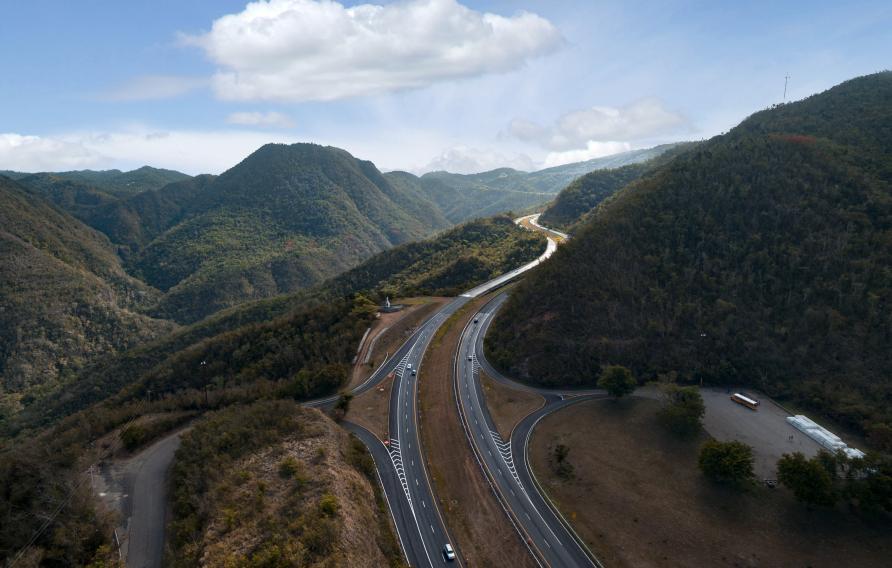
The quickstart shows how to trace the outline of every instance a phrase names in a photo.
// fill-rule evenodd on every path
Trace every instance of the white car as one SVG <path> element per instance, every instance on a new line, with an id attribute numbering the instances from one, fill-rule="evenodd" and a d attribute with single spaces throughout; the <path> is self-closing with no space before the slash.
<path id="1" fill-rule="evenodd" d="M 451 562 L 455 560 L 456 556 L 451 544 L 447 543 L 443 549 L 443 555 L 446 561 Z"/>
<path id="2" fill-rule="evenodd" d="M 412 369 L 412 367 L 411 363 L 407 363 L 406 368 L 410 370 Z"/>
<path id="3" fill-rule="evenodd" d="M 471 361 L 473 360 L 473 356 L 471 355 L 469 355 L 467 359 L 469 360 L 467 361 Z"/>

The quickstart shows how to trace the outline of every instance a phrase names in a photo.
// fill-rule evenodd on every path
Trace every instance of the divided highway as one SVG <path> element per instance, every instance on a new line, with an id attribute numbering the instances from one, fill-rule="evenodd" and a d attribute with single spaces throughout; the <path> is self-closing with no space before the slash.
<path id="1" fill-rule="evenodd" d="M 346 427 L 363 441 L 372 455 L 408 563 L 414 567 L 432 567 L 449 565 L 442 553 L 445 543 L 454 544 L 448 534 L 429 483 L 420 444 L 416 406 L 418 378 L 424 354 L 437 330 L 448 318 L 473 298 L 488 293 L 536 266 L 553 254 L 556 248 L 556 242 L 549 237 L 546 251 L 536 260 L 468 291 L 444 306 L 421 325 L 400 348 L 363 383 L 351 391 L 355 396 L 374 388 L 392 372 L 395 376 L 390 397 L 389 440 L 383 441 L 356 424 L 347 423 Z M 158 566 L 164 543 L 156 536 L 163 533 L 163 518 L 156 516 L 151 523 L 132 525 L 130 532 L 130 542 L 152 541 L 146 554 L 129 554 L 127 560 L 127 566 Z M 150 476 L 154 483 L 163 483 L 174 453 L 170 451 L 157 460 Z M 334 395 L 305 403 L 306 406 L 324 408 L 332 406 L 340 396 Z M 145 498 L 163 504 L 163 491 L 139 491 L 138 486 L 133 493 L 143 493 Z M 540 529 L 551 532 L 548 523 L 555 520 L 546 516 L 540 520 Z M 557 540 L 545 544 L 543 532 L 532 547 L 549 546 Z M 525 219 L 535 222 L 538 214 L 515 220 L 518 224 Z M 516 473 L 525 484 L 525 473 L 520 471 Z M 541 510 L 548 510 L 542 503 L 533 500 Z M 530 508 L 525 510 L 534 514 L 537 509 Z M 559 562 L 553 565 L 576 565 Z"/>
<path id="2" fill-rule="evenodd" d="M 362 384 L 352 391 L 355 396 L 374 388 L 390 374 L 394 373 L 389 412 L 389 439 L 383 442 L 357 424 L 347 424 L 348 428 L 364 442 L 373 456 L 407 561 L 413 567 L 441 566 L 452 565 L 442 556 L 445 543 L 455 544 L 449 536 L 430 485 L 421 448 L 416 406 L 418 382 L 425 352 L 437 330 L 452 315 L 472 299 L 499 287 L 521 274 L 533 268 L 553 254 L 557 244 L 550 238 L 545 252 L 536 260 L 467 291 L 444 306 L 421 325 L 387 362 L 383 364 Z M 332 396 L 307 403 L 308 406 L 325 407 L 334 403 L 338 397 Z"/>
<path id="3" fill-rule="evenodd" d="M 503 376 L 487 362 L 483 353 L 483 339 L 493 316 L 508 295 L 503 293 L 483 306 L 464 329 L 455 362 L 454 383 L 461 416 L 468 439 L 480 465 L 515 527 L 540 565 L 556 567 L 602 566 L 569 525 L 543 496 L 527 459 L 527 447 L 532 430 L 542 417 L 568 405 L 604 394 L 599 391 L 582 391 L 569 394 L 521 385 Z M 546 405 L 523 420 L 512 433 L 510 440 L 502 440 L 490 415 L 479 378 L 481 367 L 495 380 L 523 389 L 537 392 L 546 399 Z"/>

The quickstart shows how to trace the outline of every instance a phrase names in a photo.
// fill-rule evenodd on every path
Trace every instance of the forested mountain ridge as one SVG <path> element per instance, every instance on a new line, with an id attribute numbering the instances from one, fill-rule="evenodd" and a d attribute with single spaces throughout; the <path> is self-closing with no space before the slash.
<path id="1" fill-rule="evenodd" d="M 680 381 L 749 385 L 795 401 L 866 431 L 892 419 L 892 193 L 889 149 L 892 142 L 892 73 L 886 72 L 854 79 L 808 99 L 756 113 L 725 135 L 719 136 L 678 157 L 657 172 L 624 188 L 597 210 L 569 243 L 519 285 L 493 326 L 486 346 L 497 363 L 524 379 L 545 384 L 593 385 L 603 364 L 621 364 L 632 368 L 640 380 L 677 375 Z"/>
<path id="2" fill-rule="evenodd" d="M 420 238 L 447 227 L 430 204 L 422 202 L 387 181 L 370 162 L 359 161 L 343 150 L 310 144 L 268 144 L 208 183 L 182 214 L 182 220 L 161 233 L 128 262 L 134 274 L 166 293 L 153 314 L 190 323 L 221 309 L 246 301 L 290 292 L 316 284 L 355 265 L 371 255 L 401 243 Z"/>
<path id="3" fill-rule="evenodd" d="M 378 254 L 353 269 L 314 287 L 291 294 L 250 302 L 220 312 L 195 324 L 184 326 L 155 341 L 95 362 L 81 371 L 67 388 L 51 394 L 16 417 L 12 426 L 14 430 L 45 425 L 117 393 L 129 385 L 147 381 L 149 376 L 164 376 L 175 365 L 186 377 L 193 373 L 193 365 L 179 365 L 171 362 L 185 358 L 196 360 L 191 354 L 213 345 L 230 345 L 233 337 L 238 336 L 242 344 L 257 343 L 249 352 L 271 360 L 285 356 L 277 345 L 292 345 L 288 352 L 294 354 L 300 341 L 282 335 L 301 332 L 275 322 L 282 320 L 295 323 L 300 314 L 311 313 L 313 322 L 325 319 L 326 302 L 341 306 L 341 299 L 361 293 L 380 302 L 387 295 L 394 297 L 416 294 L 456 294 L 536 258 L 545 250 L 545 238 L 518 227 L 506 216 L 466 223 L 425 241 L 404 244 Z M 329 332 L 324 341 L 312 344 L 312 349 L 327 349 L 328 353 L 318 361 L 342 364 L 348 360 L 355 348 L 352 334 L 343 344 Z M 217 375 L 245 376 L 246 359 L 232 359 L 232 354 L 223 356 L 203 354 L 197 360 L 214 360 L 226 368 L 204 369 L 210 377 L 212 369 Z M 346 359 L 332 359 L 340 350 L 333 348 L 334 344 L 346 345 Z M 347 307 L 339 317 L 355 317 Z M 172 388 L 155 384 L 155 392 Z M 340 324 L 334 322 L 326 327 L 336 331 Z M 306 324 L 296 325 L 306 331 Z M 338 387 L 329 383 L 329 389 Z"/>
<path id="4" fill-rule="evenodd" d="M 9 179 L 0 176 L 0 292 L 0 397 L 14 409 L 20 396 L 37 388 L 48 388 L 71 377 L 92 358 L 131 347 L 173 329 L 172 324 L 143 316 L 137 311 L 155 301 L 158 293 L 125 273 L 113 248 L 106 238 Z"/>
<path id="5" fill-rule="evenodd" d="M 116 169 L 110 170 L 83 170 L 60 172 L 44 172 L 31 174 L 22 172 L 6 171 L 0 171 L 0 175 L 4 175 L 15 180 L 26 180 L 33 176 L 39 178 L 52 178 L 59 181 L 65 181 L 93 188 L 116 197 L 123 197 L 161 188 L 169 184 L 187 179 L 191 176 L 177 171 L 144 166 L 135 170 L 124 172 Z"/>
<path id="6" fill-rule="evenodd" d="M 653 171 L 672 160 L 676 156 L 694 147 L 697 143 L 682 143 L 673 145 L 661 153 L 645 161 L 634 163 L 617 168 L 601 169 L 593 171 L 578 178 L 561 191 L 540 217 L 540 222 L 550 227 L 573 232 L 576 224 L 581 222 L 602 202 L 626 185 Z"/>
<path id="7" fill-rule="evenodd" d="M 503 168 L 472 174 L 457 174 L 443 171 L 429 172 L 419 177 L 409 173 L 397 171 L 384 174 L 388 179 L 413 189 L 415 193 L 433 202 L 451 223 L 460 223 L 474 218 L 490 216 L 510 211 L 521 212 L 548 201 L 575 179 L 590 172 L 608 168 L 617 168 L 627 164 L 639 163 L 660 155 L 675 146 L 671 144 L 640 150 L 635 150 L 601 158 L 530 172 L 521 171 L 510 168 Z"/>

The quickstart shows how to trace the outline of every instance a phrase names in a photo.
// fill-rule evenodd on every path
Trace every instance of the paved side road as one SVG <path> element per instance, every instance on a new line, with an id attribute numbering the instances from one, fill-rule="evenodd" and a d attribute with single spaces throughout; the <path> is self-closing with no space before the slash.
<path id="1" fill-rule="evenodd" d="M 180 444 L 182 434 L 189 429 L 185 428 L 173 433 L 155 442 L 137 454 L 125 460 L 117 460 L 102 467 L 93 479 L 93 487 L 107 505 L 120 513 L 121 523 L 116 530 L 121 546 L 121 554 L 129 568 L 158 568 L 162 565 L 168 500 L 168 477 L 174 455 Z"/>
<path id="2" fill-rule="evenodd" d="M 132 462 L 130 474 L 131 487 L 129 504 L 130 516 L 128 536 L 127 567 L 132 568 L 161 568 L 163 556 L 168 496 L 168 477 L 174 454 L 179 447 L 182 432 L 178 432 L 157 442 L 141 453 L 137 459 Z"/>

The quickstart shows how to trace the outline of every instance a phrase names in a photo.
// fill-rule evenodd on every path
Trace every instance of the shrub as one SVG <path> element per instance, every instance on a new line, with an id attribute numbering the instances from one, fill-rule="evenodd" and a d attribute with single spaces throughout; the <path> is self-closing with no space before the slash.
<path id="1" fill-rule="evenodd" d="M 664 424 L 674 433 L 680 436 L 689 437 L 700 431 L 702 418 L 705 413 L 705 406 L 701 395 L 696 387 L 678 387 L 671 384 L 666 390 L 666 402 L 659 415 Z"/>
<path id="2" fill-rule="evenodd" d="M 738 441 L 723 442 L 712 440 L 705 443 L 701 449 L 698 462 L 699 468 L 705 476 L 716 481 L 740 484 L 753 478 L 753 453 L 751 447 Z"/>

